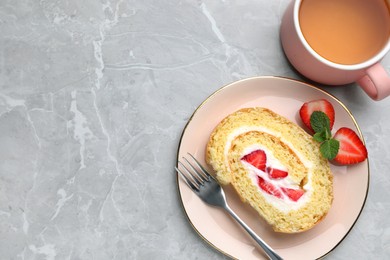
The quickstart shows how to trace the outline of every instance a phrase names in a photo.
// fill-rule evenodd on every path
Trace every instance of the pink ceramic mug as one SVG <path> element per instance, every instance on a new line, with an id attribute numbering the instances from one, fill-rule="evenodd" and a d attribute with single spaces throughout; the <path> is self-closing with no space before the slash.
<path id="1" fill-rule="evenodd" d="M 301 30 L 299 22 L 299 9 L 303 0 L 292 0 L 286 10 L 282 20 L 280 36 L 284 51 L 291 64 L 304 76 L 312 80 L 323 84 L 332 85 L 342 85 L 357 82 L 364 91 L 374 100 L 380 100 L 390 95 L 390 78 L 383 66 L 379 63 L 390 49 L 390 38 L 384 47 L 376 55 L 361 63 L 351 65 L 347 65 L 335 63 L 324 58 L 314 51 L 305 39 Z"/>

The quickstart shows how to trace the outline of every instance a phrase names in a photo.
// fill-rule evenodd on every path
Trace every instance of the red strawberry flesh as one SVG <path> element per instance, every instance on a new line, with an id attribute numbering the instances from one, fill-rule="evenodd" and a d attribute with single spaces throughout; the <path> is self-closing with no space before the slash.
<path id="1" fill-rule="evenodd" d="M 256 150 L 242 157 L 241 160 L 248 162 L 248 163 L 257 168 L 260 170 L 265 172 L 266 166 L 266 162 L 267 160 L 266 155 L 264 151 L 259 149 L 260 150 Z"/>
<path id="2" fill-rule="evenodd" d="M 314 132 L 314 131 L 311 126 L 310 120 L 311 114 L 315 111 L 321 111 L 325 113 L 328 117 L 330 122 L 330 129 L 332 130 L 334 124 L 335 118 L 335 113 L 333 105 L 328 101 L 325 99 L 318 99 L 320 100 L 315 100 L 304 103 L 300 109 L 299 113 L 302 120 L 302 121 L 310 131 Z"/>
<path id="3" fill-rule="evenodd" d="M 294 201 L 298 201 L 304 193 L 304 190 L 300 189 L 283 188 L 282 187 L 283 192 L 292 200 Z"/>
<path id="4" fill-rule="evenodd" d="M 258 177 L 258 183 L 259 187 L 267 193 L 274 196 L 279 198 L 283 198 L 283 196 L 280 190 L 272 184 L 269 182 L 260 177 Z"/>
<path id="5" fill-rule="evenodd" d="M 276 168 L 270 167 L 266 167 L 267 158 L 265 153 L 262 149 L 258 149 L 242 157 L 241 160 L 245 161 L 263 172 L 267 172 L 270 179 L 273 179 L 277 182 L 271 182 L 259 176 L 258 177 L 258 186 L 264 191 L 268 194 L 272 195 L 278 198 L 283 199 L 285 195 L 293 201 L 298 201 L 300 197 L 304 194 L 304 190 L 298 189 L 293 189 L 281 187 L 277 184 L 278 179 L 282 179 L 288 176 L 288 172 Z"/>
<path id="6" fill-rule="evenodd" d="M 338 130 L 334 136 L 334 140 L 335 139 L 339 141 L 339 149 L 338 153 L 334 159 L 334 161 L 340 164 L 346 165 L 358 163 L 364 161 L 367 157 L 367 150 L 365 146 L 357 134 L 351 129 L 346 127 L 343 127 Z"/>
<path id="7" fill-rule="evenodd" d="M 275 179 L 280 179 L 284 178 L 288 176 L 288 172 L 278 169 L 270 167 L 267 167 L 266 170 L 269 175 L 270 178 Z"/>

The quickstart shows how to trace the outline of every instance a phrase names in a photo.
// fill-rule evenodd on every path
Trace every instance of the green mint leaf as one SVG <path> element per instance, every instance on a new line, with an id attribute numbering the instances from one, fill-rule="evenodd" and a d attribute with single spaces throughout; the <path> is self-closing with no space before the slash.
<path id="1" fill-rule="evenodd" d="M 322 132 L 325 129 L 329 131 L 330 134 L 330 121 L 328 117 L 324 112 L 320 111 L 315 111 L 311 114 L 310 118 L 310 122 L 311 126 L 316 133 L 318 132 Z"/>
<path id="2" fill-rule="evenodd" d="M 323 142 L 320 147 L 320 151 L 321 153 L 326 159 L 331 160 L 335 158 L 339 150 L 339 141 L 338 141 L 334 139 L 330 139 Z"/>
<path id="3" fill-rule="evenodd" d="M 325 130 L 325 132 L 326 140 L 330 140 L 332 137 L 332 136 L 331 132 L 330 127 L 327 127 Z"/>
<path id="4" fill-rule="evenodd" d="M 323 131 L 319 132 L 318 132 L 313 135 L 314 140 L 321 143 L 327 140 L 328 139 L 330 138 L 327 138 L 326 130 Z"/>

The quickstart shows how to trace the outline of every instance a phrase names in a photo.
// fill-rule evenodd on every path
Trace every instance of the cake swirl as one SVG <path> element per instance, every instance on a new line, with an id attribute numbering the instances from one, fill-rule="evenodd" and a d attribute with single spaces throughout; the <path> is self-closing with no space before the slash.
<path id="1" fill-rule="evenodd" d="M 322 157 L 319 150 L 319 144 L 312 139 L 302 128 L 283 117 L 268 109 L 256 107 L 241 109 L 228 116 L 220 122 L 211 134 L 206 150 L 206 161 L 215 170 L 216 176 L 220 183 L 226 185 L 231 184 L 243 201 L 249 203 L 277 232 L 292 233 L 299 232 L 310 229 L 320 221 L 328 212 L 333 199 L 332 176 L 327 160 Z"/>

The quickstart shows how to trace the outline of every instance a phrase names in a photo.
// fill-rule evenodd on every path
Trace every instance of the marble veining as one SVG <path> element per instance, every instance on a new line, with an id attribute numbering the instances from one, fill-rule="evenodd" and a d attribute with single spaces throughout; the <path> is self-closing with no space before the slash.
<path id="1" fill-rule="evenodd" d="M 196 107 L 207 97 L 222 86 L 233 81 L 252 76 L 273 75 L 302 79 L 290 66 L 283 54 L 279 41 L 279 28 L 282 15 L 289 1 L 177 0 L 167 1 L 103 0 L 95 1 L 1 0 L 0 5 L 0 203 L 0 259 L 223 259 L 227 258 L 207 245 L 192 229 L 185 216 L 178 198 L 174 168 L 179 140 L 184 126 Z M 349 235 L 327 258 L 332 259 L 383 259 L 390 254 L 390 190 L 389 166 L 390 142 L 388 138 L 390 98 L 377 102 L 372 101 L 354 84 L 338 88 L 321 86 L 336 96 L 348 106 L 360 126 L 369 150 L 371 173 L 370 192 L 362 215 Z M 383 61 L 384 68 L 390 73 L 390 59 L 387 55 Z"/>

